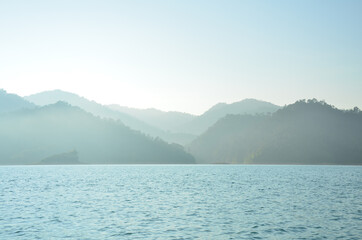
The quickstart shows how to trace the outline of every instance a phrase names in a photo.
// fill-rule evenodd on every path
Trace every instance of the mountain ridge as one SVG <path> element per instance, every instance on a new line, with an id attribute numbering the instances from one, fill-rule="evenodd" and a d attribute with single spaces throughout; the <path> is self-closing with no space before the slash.
<path id="1" fill-rule="evenodd" d="M 0 120 L 0 164 L 36 164 L 41 160 L 53 155 L 66 152 L 70 149 L 76 149 L 79 154 L 79 159 L 81 163 L 102 164 L 113 163 L 117 164 L 158 163 L 194 163 L 193 157 L 189 154 L 185 152 L 181 146 L 173 144 L 168 144 L 160 139 L 148 137 L 140 132 L 131 129 L 119 121 L 108 119 L 102 119 L 82 110 L 81 108 L 72 106 L 64 102 L 58 102 L 54 104 L 33 109 L 29 109 L 1 115 Z"/>
<path id="2" fill-rule="evenodd" d="M 150 125 L 145 122 L 126 113 L 115 110 L 94 101 L 92 101 L 73 93 L 67 92 L 58 89 L 56 90 L 46 91 L 24 97 L 27 100 L 41 106 L 52 104 L 59 101 L 64 101 L 74 106 L 78 106 L 88 112 L 92 113 L 93 115 L 105 118 L 110 118 L 114 120 L 119 120 L 132 129 L 140 131 L 153 137 L 159 137 L 165 140 L 170 143 L 175 142 L 173 143 L 184 144 L 189 142 L 195 137 L 189 134 L 179 133 L 171 133 Z"/>
<path id="3" fill-rule="evenodd" d="M 339 110 L 328 104 L 313 99 L 308 101 L 302 100 L 287 106 L 270 115 L 229 115 L 220 120 L 207 131 L 191 143 L 188 147 L 189 152 L 194 155 L 198 163 L 210 163 L 214 162 L 260 164 L 362 164 L 362 114 L 358 108 L 351 110 Z"/>
<path id="4" fill-rule="evenodd" d="M 188 113 L 184 113 L 175 111 L 164 111 L 153 108 L 142 109 L 132 108 L 115 104 L 107 105 L 111 109 L 126 113 L 151 125 L 164 130 L 174 132 L 175 127 L 187 123 L 197 116 Z"/>
<path id="5" fill-rule="evenodd" d="M 242 113 L 252 114 L 271 113 L 281 108 L 280 107 L 271 103 L 264 101 L 249 98 L 240 101 L 228 104 L 226 103 L 220 103 L 216 104 L 204 113 L 188 123 L 183 126 L 180 126 L 179 131 L 182 131 L 199 135 L 205 131 L 219 120 L 229 114 L 244 114 Z"/>
<path id="6" fill-rule="evenodd" d="M 4 89 L 0 89 L 0 114 L 24 109 L 32 109 L 36 107 L 36 105 L 15 94 L 7 93 Z"/>

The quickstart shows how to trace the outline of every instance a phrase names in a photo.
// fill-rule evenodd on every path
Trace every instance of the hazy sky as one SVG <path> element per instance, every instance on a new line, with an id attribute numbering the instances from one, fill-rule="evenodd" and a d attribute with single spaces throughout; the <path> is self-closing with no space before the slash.
<path id="1" fill-rule="evenodd" d="M 46 90 L 59 89 L 72 92 L 104 104 L 116 103 L 121 105 L 144 108 L 153 107 L 165 110 L 176 110 L 199 114 L 218 102 L 232 102 L 247 98 L 255 98 L 283 105 L 305 98 L 318 98 L 341 108 L 362 107 L 362 1 L 333 0 L 273 1 L 231 1 L 227 0 L 159 1 L 83 0 L 35 1 L 0 0 L 0 88 L 21 95 L 26 95 Z"/>

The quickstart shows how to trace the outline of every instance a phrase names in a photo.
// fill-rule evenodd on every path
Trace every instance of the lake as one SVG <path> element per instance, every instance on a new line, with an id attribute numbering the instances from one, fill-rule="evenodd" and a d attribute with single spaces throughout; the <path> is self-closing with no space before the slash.
<path id="1" fill-rule="evenodd" d="M 0 166 L 0 239 L 362 239 L 362 166 L 288 166 L 266 165 L 90 165 L 68 166 Z"/>

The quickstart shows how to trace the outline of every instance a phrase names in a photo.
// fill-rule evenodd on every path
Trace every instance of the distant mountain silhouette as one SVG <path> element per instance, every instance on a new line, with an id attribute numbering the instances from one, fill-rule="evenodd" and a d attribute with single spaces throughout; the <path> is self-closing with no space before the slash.
<path id="1" fill-rule="evenodd" d="M 36 105 L 27 101 L 21 97 L 15 94 L 10 94 L 5 91 L 6 90 L 0 89 L 0 114 L 3 113 L 15 111 L 23 109 L 32 109 L 36 107 Z"/>
<path id="2" fill-rule="evenodd" d="M 140 109 L 125 107 L 114 104 L 112 105 L 108 105 L 109 108 L 125 113 L 143 121 L 150 125 L 154 126 L 162 130 L 175 132 L 175 128 L 179 126 L 187 123 L 197 117 L 187 113 L 178 112 L 174 111 L 169 111 L 167 112 L 152 108 L 146 109 Z"/>
<path id="3" fill-rule="evenodd" d="M 217 104 L 200 116 L 195 118 L 189 122 L 177 128 L 178 131 L 188 133 L 199 135 L 205 131 L 219 120 L 229 114 L 253 114 L 268 113 L 272 113 L 279 109 L 280 107 L 271 103 L 257 100 L 253 99 L 246 99 L 241 101 L 230 104 L 222 103 Z"/>
<path id="4" fill-rule="evenodd" d="M 71 106 L 63 101 L 58 103 L 39 108 L 22 110 L 10 113 L 0 115 L 0 164 L 36 164 L 40 161 L 54 155 L 67 152 L 71 149 L 77 149 L 79 156 L 79 161 L 85 163 L 101 164 L 114 163 L 193 163 L 194 159 L 190 154 L 186 153 L 180 145 L 174 144 L 169 144 L 159 139 L 152 139 L 137 131 L 132 130 L 119 121 L 108 119 L 102 119 L 84 111 L 80 108 Z"/>
<path id="5" fill-rule="evenodd" d="M 59 101 L 63 101 L 69 103 L 70 105 L 79 107 L 92 114 L 104 118 L 109 118 L 122 121 L 125 125 L 131 128 L 142 132 L 153 137 L 159 137 L 170 143 L 175 142 L 173 143 L 183 144 L 191 142 L 195 137 L 189 134 L 177 133 L 173 133 L 167 132 L 156 127 L 150 125 L 134 117 L 127 113 L 119 111 L 113 110 L 106 106 L 102 105 L 98 103 L 79 96 L 75 94 L 59 90 L 55 90 L 51 91 L 47 91 L 25 97 L 29 101 L 41 106 L 53 104 Z"/>
<path id="6" fill-rule="evenodd" d="M 339 110 L 330 105 L 313 99 L 308 101 L 302 100 L 287 106 L 270 115 L 229 115 L 219 121 L 190 145 L 189 150 L 199 163 L 242 163 L 265 164 L 362 164 L 362 112 L 357 108 L 347 111 Z"/>

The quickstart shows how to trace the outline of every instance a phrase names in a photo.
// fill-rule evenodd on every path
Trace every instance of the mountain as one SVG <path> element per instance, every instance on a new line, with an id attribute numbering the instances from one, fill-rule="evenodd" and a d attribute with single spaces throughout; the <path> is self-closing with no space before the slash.
<path id="1" fill-rule="evenodd" d="M 60 101 L 66 102 L 73 106 L 79 107 L 88 112 L 100 117 L 104 118 L 108 118 L 116 120 L 121 120 L 123 123 L 132 128 L 139 130 L 139 128 L 151 128 L 148 126 L 146 124 L 126 114 L 116 111 L 114 111 L 94 101 L 91 101 L 83 97 L 81 97 L 73 93 L 66 92 L 61 90 L 53 90 L 39 93 L 24 97 L 27 100 L 39 106 L 43 106 L 56 103 Z"/>
<path id="2" fill-rule="evenodd" d="M 195 118 L 189 122 L 177 128 L 178 131 L 192 134 L 199 135 L 205 131 L 219 120 L 229 114 L 257 114 L 272 113 L 279 109 L 280 107 L 271 103 L 257 100 L 253 99 L 246 99 L 241 101 L 230 104 L 222 103 L 217 104 L 200 116 Z"/>
<path id="3" fill-rule="evenodd" d="M 36 107 L 36 105 L 27 101 L 18 95 L 12 94 L 7 93 L 5 90 L 1 89 L 0 90 L 0 114 L 3 113 L 15 111 L 23 109 L 32 109 Z"/>
<path id="4" fill-rule="evenodd" d="M 248 99 L 230 104 L 220 103 L 216 105 L 200 116 L 196 116 L 189 114 L 177 112 L 164 112 L 154 109 L 147 109 L 145 110 L 123 107 L 116 105 L 105 106 L 72 93 L 66 92 L 59 90 L 52 90 L 24 97 L 29 101 L 41 106 L 52 104 L 58 101 L 62 101 L 67 102 L 73 106 L 77 106 L 97 116 L 105 118 L 109 118 L 122 121 L 126 125 L 135 130 L 138 130 L 153 137 L 159 137 L 171 143 L 177 143 L 183 145 L 189 144 L 193 140 L 199 135 L 205 131 L 217 121 L 228 114 L 241 114 L 245 113 L 252 114 L 275 112 L 279 107 L 270 103 L 252 99 Z"/>
<path id="5" fill-rule="evenodd" d="M 57 156 L 53 159 L 59 159 L 59 154 L 66 153 L 74 149 L 79 156 L 79 162 L 96 164 L 123 163 L 193 163 L 194 159 L 190 154 L 186 153 L 180 145 L 174 144 L 169 144 L 157 138 L 155 139 L 148 137 L 141 133 L 130 129 L 119 121 L 108 119 L 102 119 L 73 106 L 63 102 L 32 109 L 27 109 L 0 115 L 0 164 L 37 164 L 42 160 L 46 159 L 52 156 Z"/>
<path id="6" fill-rule="evenodd" d="M 219 121 L 188 146 L 188 150 L 194 155 L 198 163 L 239 163 L 264 164 L 362 164 L 362 112 L 357 108 L 347 111 L 339 110 L 330 105 L 313 99 L 306 101 L 302 100 L 287 106 L 270 115 L 229 115 Z"/>
<path id="7" fill-rule="evenodd" d="M 79 96 L 75 94 L 59 90 L 55 90 L 51 91 L 47 91 L 39 93 L 25 97 L 27 100 L 40 106 L 44 106 L 46 105 L 53 104 L 59 101 L 63 101 L 75 106 L 79 107 L 92 114 L 104 118 L 108 118 L 121 121 L 127 126 L 131 128 L 142 132 L 153 137 L 160 137 L 168 142 L 173 143 L 183 144 L 191 142 L 195 137 L 189 134 L 177 133 L 172 133 L 164 131 L 156 127 L 150 125 L 126 113 L 114 110 L 111 109 L 94 101 L 91 101 L 85 98 Z"/>
<path id="8" fill-rule="evenodd" d="M 152 108 L 148 109 L 140 109 L 125 107 L 114 104 L 112 105 L 108 105 L 108 107 L 114 110 L 125 113 L 138 119 L 139 119 L 148 124 L 156 127 L 165 131 L 171 131 L 175 132 L 175 128 L 179 126 L 187 123 L 194 119 L 196 116 L 186 113 L 171 111 L 166 112 Z"/>

